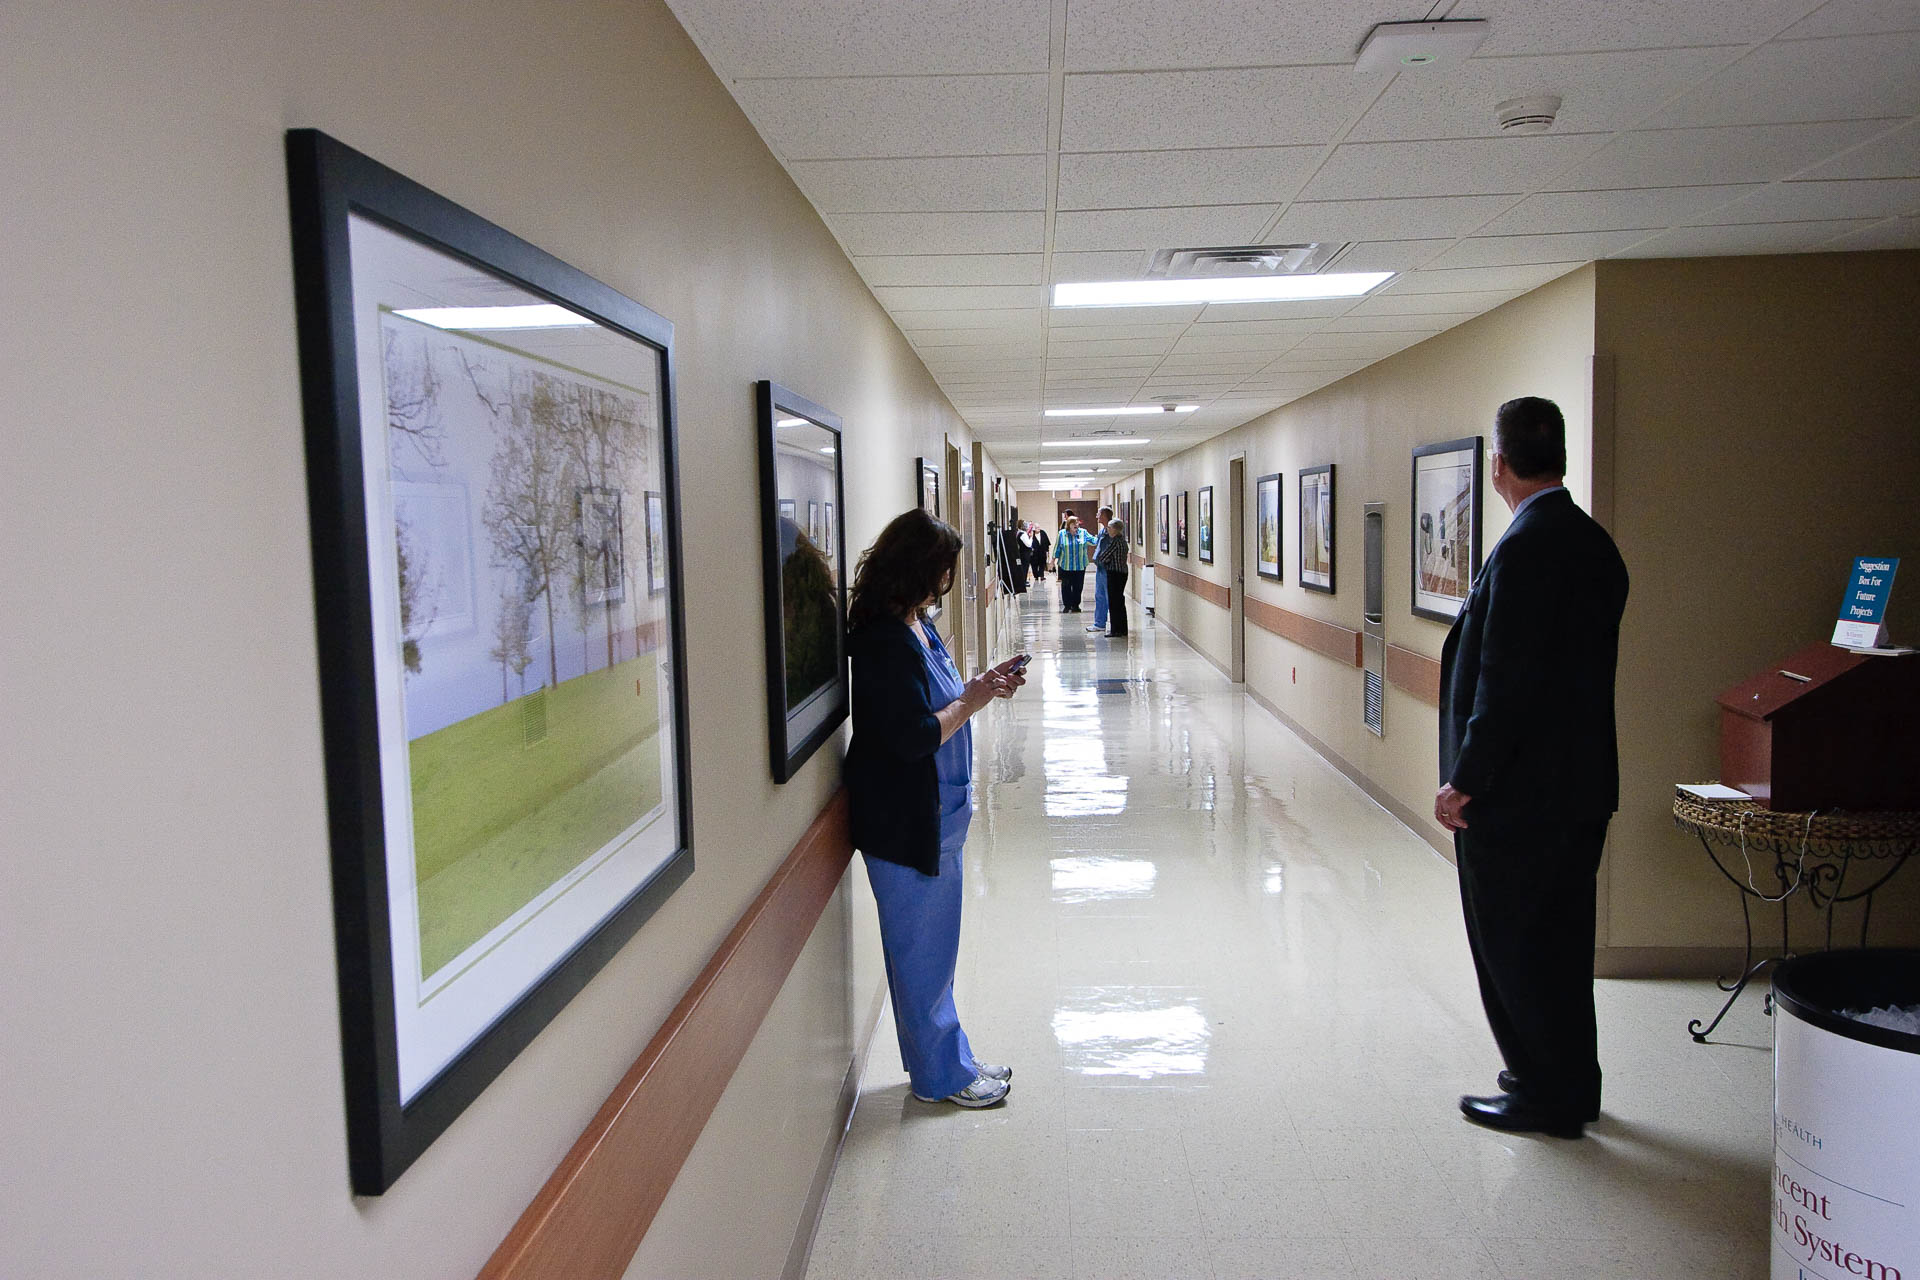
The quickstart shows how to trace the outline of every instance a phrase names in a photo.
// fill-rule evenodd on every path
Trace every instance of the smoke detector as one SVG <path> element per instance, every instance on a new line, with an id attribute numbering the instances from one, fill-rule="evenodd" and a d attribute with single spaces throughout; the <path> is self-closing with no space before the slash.
<path id="1" fill-rule="evenodd" d="M 1490 34 L 1492 23 L 1483 19 L 1383 23 L 1375 26 L 1360 47 L 1355 66 L 1356 73 L 1413 71 L 1458 63 L 1471 56 Z"/>
<path id="2" fill-rule="evenodd" d="M 1183 279 L 1228 278 L 1314 274 L 1329 265 L 1350 246 L 1346 243 L 1327 242 L 1277 245 L 1175 248 L 1161 250 L 1155 254 L 1146 274 L 1147 278 Z"/>
<path id="3" fill-rule="evenodd" d="M 1562 99 L 1556 95 L 1535 95 L 1505 100 L 1497 104 L 1495 110 L 1497 125 L 1504 134 L 1540 134 L 1550 130 L 1562 105 Z"/>

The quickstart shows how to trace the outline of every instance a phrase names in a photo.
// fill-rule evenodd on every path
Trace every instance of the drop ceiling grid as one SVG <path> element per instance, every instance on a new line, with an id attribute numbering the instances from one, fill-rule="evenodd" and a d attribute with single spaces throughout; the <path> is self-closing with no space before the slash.
<path id="1" fill-rule="evenodd" d="M 1920 4 L 1867 0 L 1617 0 L 1464 0 L 1448 16 L 1489 18 L 1494 34 L 1476 57 L 1431 78 L 1355 76 L 1351 53 L 1374 22 L 1424 17 L 1424 6 L 1356 0 L 1331 24 L 1323 0 L 1214 0 L 1177 7 L 1141 0 L 817 0 L 746 7 L 719 0 L 669 0 L 697 43 L 964 416 L 998 436 L 1027 413 L 1030 433 L 1063 434 L 1037 412 L 1053 396 L 1192 394 L 1204 407 L 1187 424 L 1265 411 L 1314 379 L 1303 355 L 1356 356 L 1327 380 L 1468 319 L 1595 257 L 1920 246 Z M 1046 292 L 1059 281 L 1139 277 L 1154 249 L 1190 244 L 1314 238 L 1354 243 L 1342 265 L 1402 273 L 1370 298 L 1336 303 L 1052 313 Z M 1558 92 L 1567 100 L 1555 132 L 1534 138 L 1492 138 L 1491 103 L 1527 90 Z M 1192 429 L 1158 431 L 1171 448 Z"/>

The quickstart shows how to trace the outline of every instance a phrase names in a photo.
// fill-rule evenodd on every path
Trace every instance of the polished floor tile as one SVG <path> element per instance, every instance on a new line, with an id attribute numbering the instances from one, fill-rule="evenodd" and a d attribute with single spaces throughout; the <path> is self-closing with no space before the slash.
<path id="1" fill-rule="evenodd" d="M 1165 629 L 1142 617 L 1125 646 L 1089 634 L 1030 594 L 1018 615 L 1035 658 L 1027 690 L 976 719 L 977 808 L 966 857 L 966 903 L 957 1002 L 980 1055 L 1017 1068 L 1008 1104 L 978 1113 L 913 1102 L 884 1017 L 810 1261 L 813 1280 L 891 1277 L 1262 1280 L 1624 1280 L 1765 1275 L 1771 1113 L 1769 1027 L 1756 997 L 1738 1005 L 1710 1046 L 1694 1045 L 1684 1026 L 1720 1004 L 1711 982 L 1602 981 L 1598 987 L 1606 1113 L 1581 1142 L 1504 1136 L 1467 1125 L 1454 1108 L 1459 1093 L 1492 1093 L 1499 1062 L 1479 1009 L 1451 867 Z"/>

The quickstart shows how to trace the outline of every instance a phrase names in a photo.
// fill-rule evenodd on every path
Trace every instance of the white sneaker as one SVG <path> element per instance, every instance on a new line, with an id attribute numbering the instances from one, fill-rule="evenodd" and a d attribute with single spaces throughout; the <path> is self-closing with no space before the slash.
<path id="1" fill-rule="evenodd" d="M 980 1062 L 976 1060 L 976 1070 L 978 1075 L 1000 1081 L 1011 1081 L 1013 1071 L 1011 1067 Z"/>
<path id="2" fill-rule="evenodd" d="M 948 1102 L 963 1108 L 976 1109 L 991 1107 L 1003 1102 L 1011 1088 L 1009 1082 L 980 1075 L 963 1089 L 942 1099 L 933 1099 L 914 1094 L 915 1098 L 923 1102 Z"/>

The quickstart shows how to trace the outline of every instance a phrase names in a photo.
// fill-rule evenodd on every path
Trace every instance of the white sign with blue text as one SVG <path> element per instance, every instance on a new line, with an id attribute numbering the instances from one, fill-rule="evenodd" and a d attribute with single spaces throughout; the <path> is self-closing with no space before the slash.
<path id="1" fill-rule="evenodd" d="M 1832 644 L 1859 649 L 1869 649 L 1884 646 L 1886 642 L 1886 608 L 1899 562 L 1897 557 L 1863 557 L 1856 560 L 1832 640 Z"/>

